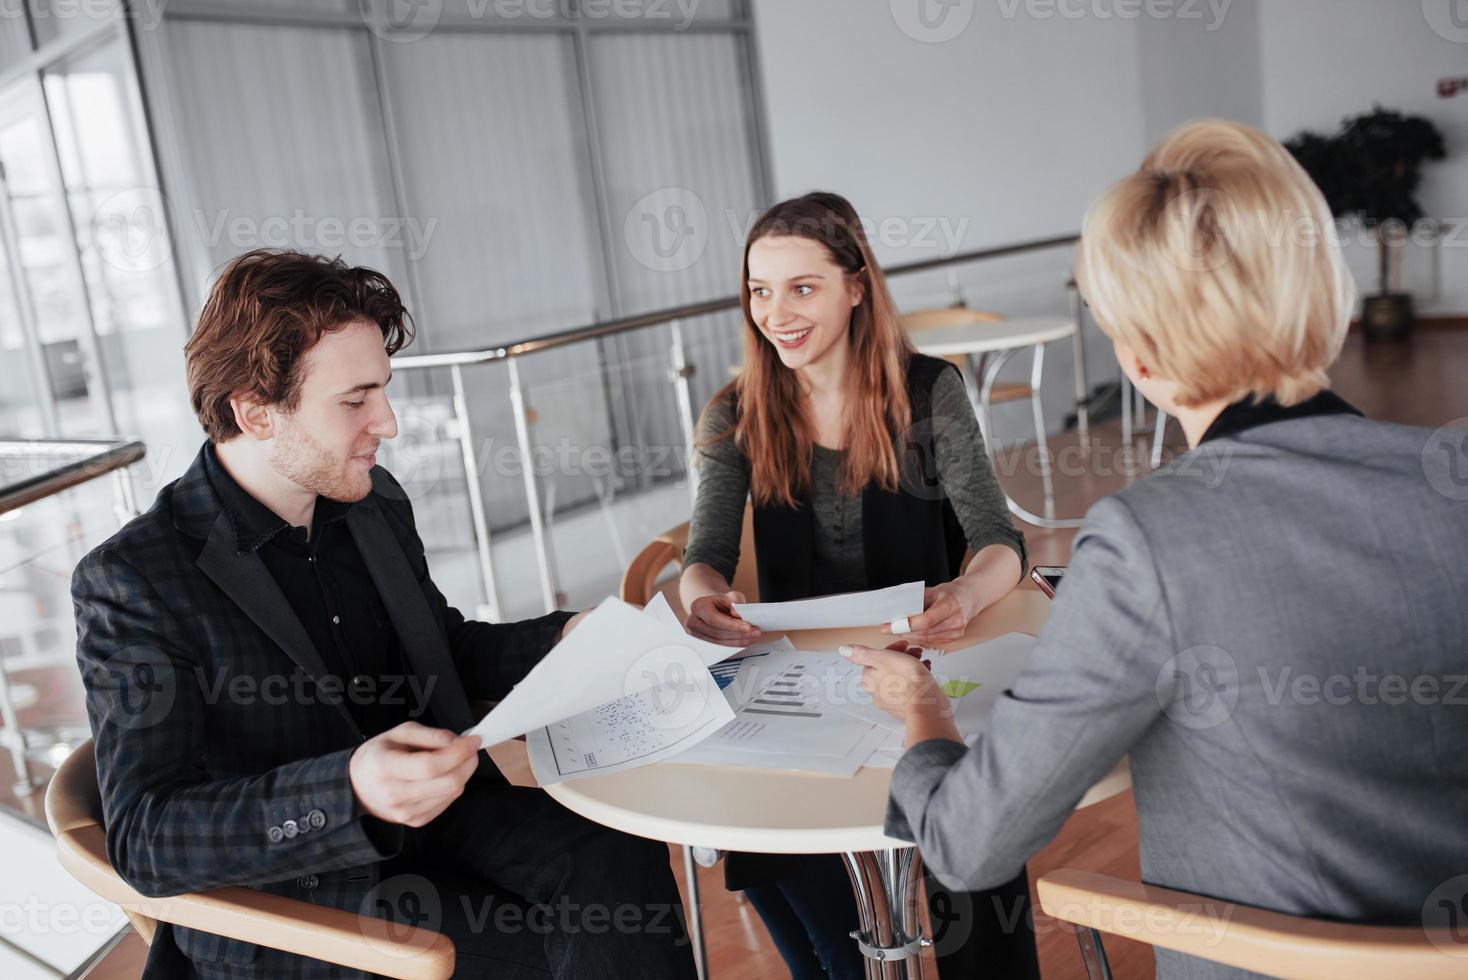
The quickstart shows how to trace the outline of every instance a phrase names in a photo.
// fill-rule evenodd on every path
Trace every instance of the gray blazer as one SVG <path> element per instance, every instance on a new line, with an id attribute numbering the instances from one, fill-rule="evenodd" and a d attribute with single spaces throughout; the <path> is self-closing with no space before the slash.
<path id="1" fill-rule="evenodd" d="M 1433 891 L 1468 873 L 1468 469 L 1459 446 L 1421 429 L 1333 413 L 1271 421 L 1205 441 L 1172 465 L 1093 506 L 1074 544 L 1072 563 L 1030 663 L 972 748 L 937 740 L 915 745 L 894 770 L 887 832 L 917 842 L 930 870 L 974 890 L 1004 881 L 1055 835 L 1084 791 L 1129 753 L 1140 826 L 1140 864 L 1146 882 L 1291 914 L 1385 924 L 1420 924 Z M 1237 977 L 1238 971 L 1159 949 L 1159 978 Z"/>

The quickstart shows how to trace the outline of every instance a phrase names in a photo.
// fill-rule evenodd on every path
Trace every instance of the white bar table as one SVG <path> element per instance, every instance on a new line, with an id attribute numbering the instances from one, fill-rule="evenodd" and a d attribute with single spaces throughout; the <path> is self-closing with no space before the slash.
<path id="1" fill-rule="evenodd" d="M 891 770 L 863 768 L 852 778 L 751 768 L 661 763 L 636 769 L 546 786 L 546 791 L 567 808 L 595 822 L 630 834 L 690 847 L 783 854 L 841 853 L 851 876 L 860 912 L 860 932 L 854 935 L 866 956 L 867 976 L 873 980 L 904 980 L 922 977 L 920 950 L 930 944 L 921 926 L 921 862 L 913 845 L 883 833 Z M 953 650 L 1015 631 L 1037 634 L 1051 602 L 1036 590 L 1023 586 L 978 615 Z M 799 649 L 826 650 L 851 642 L 880 646 L 892 640 L 875 629 L 796 631 L 787 634 Z M 1088 806 L 1130 787 L 1130 777 L 1124 763 L 1088 793 L 1079 806 Z"/>
<path id="2" fill-rule="evenodd" d="M 933 356 L 962 356 L 991 353 L 998 354 L 986 371 L 979 388 L 978 415 L 986 450 L 994 461 L 990 420 L 990 396 L 999 372 L 1016 354 L 1027 348 L 1033 349 L 1030 396 L 1047 511 L 1053 510 L 1053 480 L 1049 458 L 1041 393 L 1045 350 L 1049 343 L 1078 336 L 1079 326 L 1075 319 L 1055 316 L 1013 318 L 991 323 L 977 323 L 919 331 L 908 335 L 921 353 Z M 1005 493 L 1010 512 L 1027 522 L 1046 529 L 1080 527 L 1080 519 L 1060 519 L 1032 514 Z M 1084 371 L 1077 371 L 1078 398 L 1084 399 Z"/>

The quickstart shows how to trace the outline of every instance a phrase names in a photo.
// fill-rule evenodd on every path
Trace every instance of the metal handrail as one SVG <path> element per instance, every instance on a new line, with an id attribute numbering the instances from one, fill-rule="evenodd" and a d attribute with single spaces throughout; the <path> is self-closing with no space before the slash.
<path id="1" fill-rule="evenodd" d="M 464 351 L 392 357 L 394 371 L 448 368 L 452 381 L 455 424 L 466 476 L 466 485 L 487 614 L 491 620 L 503 620 L 494 569 L 488 522 L 478 478 L 477 454 L 471 430 L 463 372 L 464 367 L 502 361 L 506 363 L 518 449 L 525 464 L 521 467 L 532 536 L 539 560 L 539 582 L 546 611 L 556 609 L 560 599 L 536 477 L 528 461 L 533 458 L 530 430 L 531 420 L 517 362 L 520 357 L 668 323 L 671 332 L 669 380 L 673 383 L 684 437 L 691 446 L 695 426 L 689 381 L 696 369 L 687 361 L 681 326 L 683 320 L 740 308 L 740 297 L 729 296 L 548 333 L 512 343 Z M 1072 245 L 1081 239 L 1077 233 L 967 251 L 886 267 L 884 273 L 892 277 Z M 1077 325 L 1077 401 L 1083 445 L 1087 440 L 1087 417 L 1078 306 L 1073 285 L 1068 284 Z M 949 279 L 957 302 L 961 302 L 955 271 Z"/>
<path id="2" fill-rule="evenodd" d="M 66 457 L 66 461 L 20 479 L 9 481 L 0 472 L 0 513 L 5 513 L 109 473 L 123 469 L 145 457 L 145 448 L 141 442 L 128 440 L 91 439 L 38 440 L 28 439 L 0 439 L 0 467 L 6 457 L 36 458 L 51 455 Z M 79 450 L 91 450 L 85 455 L 76 459 L 75 454 Z"/>
<path id="3" fill-rule="evenodd" d="M 456 352 L 393 357 L 394 368 L 414 369 L 471 365 L 512 358 L 671 322 L 739 308 L 740 297 L 735 295 L 562 330 L 499 346 Z M 1078 233 L 969 251 L 887 267 L 883 270 L 887 277 L 909 274 L 1075 244 L 1081 239 Z"/>

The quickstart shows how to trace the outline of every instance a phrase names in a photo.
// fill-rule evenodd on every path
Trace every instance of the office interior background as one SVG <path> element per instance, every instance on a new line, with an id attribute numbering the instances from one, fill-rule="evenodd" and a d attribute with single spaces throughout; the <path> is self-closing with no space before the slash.
<path id="1" fill-rule="evenodd" d="M 1068 279 L 1084 207 L 1177 123 L 1210 115 L 1245 121 L 1283 139 L 1381 106 L 1429 118 L 1444 135 L 1447 158 L 1427 164 L 1418 197 L 1428 216 L 1394 253 L 1420 321 L 1414 339 L 1369 350 L 1353 340 L 1351 374 L 1369 413 L 1437 426 L 1468 412 L 1446 392 L 1468 386 L 1468 218 L 1468 11 L 1456 0 L 427 0 L 147 0 L 6 0 L 0 4 L 0 440 L 138 440 L 147 454 L 121 473 L 0 514 L 0 657 L 15 710 L 2 720 L 38 782 L 86 732 L 68 586 L 74 563 L 185 469 L 203 441 L 185 389 L 182 348 L 213 275 L 230 257 L 259 246 L 302 248 L 382 270 L 399 286 L 418 325 L 417 340 L 397 358 L 390 390 L 401 430 L 382 458 L 410 492 L 435 577 L 452 604 L 483 619 L 521 619 L 553 606 L 580 609 L 615 591 L 623 570 L 650 537 L 688 517 L 694 483 L 687 461 L 692 420 L 743 359 L 736 295 L 744 233 L 765 205 L 816 188 L 845 194 L 863 216 L 903 312 L 961 304 L 1003 315 L 1077 318 L 1085 345 L 1052 344 L 1040 380 L 1050 448 L 1072 446 L 1078 419 L 1074 352 L 1084 349 L 1086 402 L 1100 454 L 1060 456 L 1048 516 L 1080 517 L 1089 487 L 1146 475 L 1154 415 L 1136 414 L 1129 451 L 1118 437 L 1123 393 L 1109 343 L 1078 306 Z M 54 863 L 35 792 L 16 785 L 0 815 L 0 910 L 0 974 L 64 977 L 92 964 L 126 925 L 120 915 L 78 889 Z M 1026 454 L 1036 435 L 1028 401 L 995 406 L 989 432 L 1006 489 L 1030 511 L 1046 510 Z M 1367 228 L 1340 228 L 1362 294 L 1375 293 L 1377 252 Z M 757 919 L 732 911 L 725 925 L 733 943 L 765 944 Z M 31 456 L 5 463 L 5 485 L 31 477 Z M 1005 367 L 1003 380 L 1030 381 L 1027 352 Z M 86 912 L 69 931 L 55 920 L 61 906 Z"/>

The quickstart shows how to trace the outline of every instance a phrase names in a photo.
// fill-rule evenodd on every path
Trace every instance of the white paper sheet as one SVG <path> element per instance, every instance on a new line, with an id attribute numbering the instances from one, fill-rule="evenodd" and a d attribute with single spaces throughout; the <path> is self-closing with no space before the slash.
<path id="1" fill-rule="evenodd" d="M 757 682 L 756 678 L 759 668 L 759 659 L 771 653 L 794 651 L 795 645 L 784 636 L 776 640 L 758 643 L 742 649 L 723 661 L 713 665 L 709 669 L 731 708 L 737 708 L 748 698 Z"/>
<path id="2" fill-rule="evenodd" d="M 734 649 L 722 660 L 709 666 L 709 670 L 731 708 L 737 708 L 748 696 L 753 668 L 751 660 L 773 652 L 795 651 L 795 646 L 788 638 L 780 637 L 774 640 L 762 641 L 742 648 Z M 663 593 L 658 593 L 643 609 L 643 613 L 663 622 L 683 628 Z"/>
<path id="3" fill-rule="evenodd" d="M 1020 674 L 1028 661 L 1036 642 L 1036 637 L 1016 632 L 970 647 L 932 658 L 932 674 L 946 689 L 954 710 L 954 718 L 961 735 L 968 741 L 979 734 L 998 700 Z M 835 676 L 835 683 L 825 691 L 812 689 L 813 680 L 807 682 L 807 693 L 835 710 L 897 732 L 904 730 L 902 724 L 875 705 L 860 683 L 861 667 L 847 661 L 848 671 Z"/>
<path id="4" fill-rule="evenodd" d="M 666 684 L 612 701 L 572 717 L 528 733 L 527 747 L 533 773 L 540 786 L 652 764 L 679 754 L 725 726 L 735 715 L 720 691 L 713 676 L 706 672 L 690 675 L 688 686 L 678 687 Z"/>
<path id="5" fill-rule="evenodd" d="M 564 640 L 555 646 L 491 712 L 466 733 L 479 735 L 486 747 L 578 715 L 602 705 L 666 683 L 677 689 L 708 676 L 707 667 L 727 657 L 730 649 L 691 637 L 679 627 L 672 627 L 614 598 L 607 599 Z M 692 721 L 694 701 L 684 698 L 681 721 Z"/>
<path id="6" fill-rule="evenodd" d="M 877 725 L 876 731 L 885 732 L 885 740 L 874 749 L 864 764 L 863 768 L 894 769 L 905 749 L 905 734 L 901 731 L 892 731 Z"/>
<path id="7" fill-rule="evenodd" d="M 680 763 L 706 764 L 821 772 L 847 776 L 854 774 L 889 733 L 863 720 L 830 710 L 804 691 L 806 679 L 849 669 L 850 663 L 835 652 L 777 651 L 745 662 L 739 678 L 742 698 L 733 721 L 708 738 L 671 760 Z"/>
<path id="8" fill-rule="evenodd" d="M 661 623 L 683 629 L 683 625 L 672 608 L 664 593 L 658 592 L 653 597 L 643 608 L 643 613 Z"/>
<path id="9" fill-rule="evenodd" d="M 850 746 L 842 756 L 833 756 L 765 751 L 769 744 L 800 738 L 804 733 L 796 726 L 774 721 L 753 723 L 737 719 L 731 725 L 668 761 L 675 764 L 716 765 L 778 770 L 822 773 L 849 778 L 855 774 L 892 733 L 878 726 L 861 725 L 862 732 L 851 737 Z"/>
<path id="10" fill-rule="evenodd" d="M 757 603 L 737 603 L 732 606 L 741 618 L 763 630 L 775 631 L 866 626 L 887 624 L 900 617 L 913 617 L 923 612 L 924 582 L 912 582 L 901 585 L 867 592 L 842 594 L 787 602 Z"/>

